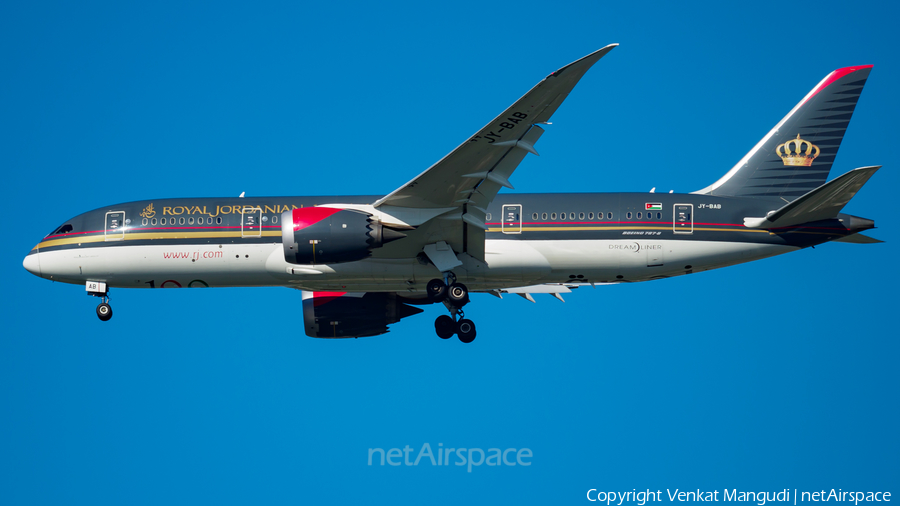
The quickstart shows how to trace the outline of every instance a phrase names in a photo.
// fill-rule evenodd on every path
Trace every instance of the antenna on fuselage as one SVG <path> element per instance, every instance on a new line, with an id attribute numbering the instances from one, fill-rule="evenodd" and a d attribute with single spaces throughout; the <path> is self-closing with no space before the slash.
<path id="1" fill-rule="evenodd" d="M 245 194 L 245 192 L 242 192 L 239 196 L 239 198 L 244 198 Z"/>
<path id="2" fill-rule="evenodd" d="M 648 192 L 651 193 L 655 193 L 656 187 L 654 187 Z"/>

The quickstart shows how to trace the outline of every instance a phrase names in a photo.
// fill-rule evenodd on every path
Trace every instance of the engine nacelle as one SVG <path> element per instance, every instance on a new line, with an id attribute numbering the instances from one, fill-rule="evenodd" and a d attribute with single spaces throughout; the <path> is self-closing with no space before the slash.
<path id="1" fill-rule="evenodd" d="M 289 263 L 306 265 L 350 262 L 360 260 L 370 256 L 373 249 L 379 248 L 390 241 L 405 237 L 403 233 L 385 227 L 370 214 L 354 210 L 325 207 L 309 207 L 287 211 L 282 214 L 282 237 L 285 259 Z"/>
<path id="2" fill-rule="evenodd" d="M 420 313 L 422 309 L 406 304 L 403 299 L 394 293 L 355 293 L 333 292 L 314 292 L 302 291 L 302 302 L 305 332 L 308 336 L 320 338 L 344 338 L 373 336 L 388 332 L 388 325 L 395 323 L 406 317 Z"/>

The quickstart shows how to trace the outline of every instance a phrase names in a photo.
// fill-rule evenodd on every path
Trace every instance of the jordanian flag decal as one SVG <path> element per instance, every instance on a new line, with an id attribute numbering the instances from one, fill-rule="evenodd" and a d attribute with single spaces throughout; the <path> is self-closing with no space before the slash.
<path id="1" fill-rule="evenodd" d="M 646 203 L 645 206 L 645 210 L 651 211 L 656 210 L 662 210 L 662 204 L 660 203 Z"/>

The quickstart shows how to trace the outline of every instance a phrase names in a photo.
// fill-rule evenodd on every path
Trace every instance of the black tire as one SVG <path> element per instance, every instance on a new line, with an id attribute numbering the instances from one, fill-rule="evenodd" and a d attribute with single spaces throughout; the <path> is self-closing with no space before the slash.
<path id="1" fill-rule="evenodd" d="M 462 319 L 457 322 L 457 334 L 460 341 L 464 343 L 471 343 L 476 337 L 476 330 L 474 322 L 468 319 Z"/>
<path id="2" fill-rule="evenodd" d="M 447 291 L 446 298 L 452 303 L 457 306 L 463 306 L 469 301 L 468 290 L 464 284 L 460 283 L 453 283 Z"/>
<path id="3" fill-rule="evenodd" d="M 441 302 L 447 297 L 447 287 L 443 280 L 435 278 L 429 281 L 426 286 L 427 295 L 429 300 L 433 302 Z"/>
<path id="4" fill-rule="evenodd" d="M 436 334 L 442 339 L 448 339 L 454 335 L 456 331 L 456 324 L 450 316 L 446 315 L 441 315 L 434 322 Z"/>
<path id="5" fill-rule="evenodd" d="M 112 309 L 110 305 L 106 303 L 102 303 L 97 306 L 96 311 L 98 318 L 102 321 L 107 321 L 112 318 L 113 313 Z"/>

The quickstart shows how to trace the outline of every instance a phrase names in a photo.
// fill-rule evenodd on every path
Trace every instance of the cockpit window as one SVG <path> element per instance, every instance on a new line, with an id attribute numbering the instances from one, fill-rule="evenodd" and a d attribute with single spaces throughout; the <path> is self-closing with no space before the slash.
<path id="1" fill-rule="evenodd" d="M 49 234 L 47 235 L 55 235 L 64 234 L 72 231 L 74 227 L 70 224 L 64 224 Z"/>

